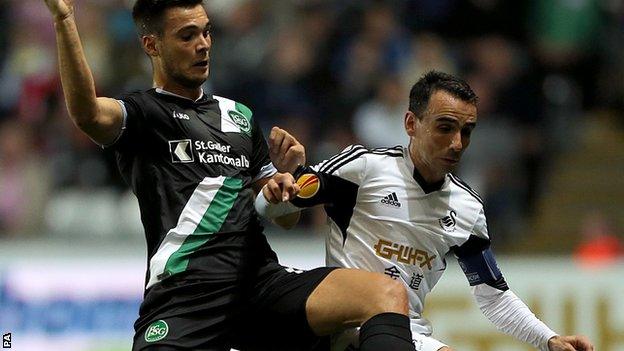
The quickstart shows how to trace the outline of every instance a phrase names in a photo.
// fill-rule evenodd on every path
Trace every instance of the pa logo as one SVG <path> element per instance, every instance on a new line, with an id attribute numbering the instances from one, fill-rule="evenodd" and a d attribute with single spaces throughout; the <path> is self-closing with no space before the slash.
<path id="1" fill-rule="evenodd" d="M 169 328 L 166 322 L 162 320 L 158 320 L 149 325 L 145 333 L 145 342 L 155 342 L 163 339 L 168 335 Z"/>
<path id="2" fill-rule="evenodd" d="M 249 135 L 251 131 L 251 126 L 250 122 L 246 116 L 239 112 L 234 110 L 229 110 L 228 114 L 234 123 L 245 133 Z"/>
<path id="3" fill-rule="evenodd" d="M 183 140 L 177 140 L 169 141 L 169 147 L 173 163 L 189 163 L 194 162 L 194 158 L 192 145 L 192 141 L 189 139 L 185 139 Z"/>
<path id="4" fill-rule="evenodd" d="M 12 344 L 12 335 L 10 332 L 8 333 L 3 334 L 2 344 L 2 348 L 11 348 Z"/>

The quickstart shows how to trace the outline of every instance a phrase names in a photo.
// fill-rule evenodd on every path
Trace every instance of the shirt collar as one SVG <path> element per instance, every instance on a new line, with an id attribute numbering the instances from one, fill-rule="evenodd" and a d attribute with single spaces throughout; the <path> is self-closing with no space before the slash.
<path id="1" fill-rule="evenodd" d="M 417 169 L 414 164 L 412 160 L 409 147 L 404 146 L 403 149 L 407 166 L 411 173 L 414 179 L 426 194 L 436 191 L 440 190 L 444 187 L 447 182 L 447 177 L 446 176 L 441 180 L 437 182 L 432 183 L 428 183 L 423 177 Z"/>
<path id="2" fill-rule="evenodd" d="M 156 87 L 155 91 L 158 93 L 165 95 L 172 96 L 184 99 L 189 100 L 195 103 L 199 101 L 204 97 L 204 93 L 203 88 L 200 88 L 200 96 L 196 99 L 194 100 L 177 94 L 167 91 L 160 87 Z"/>

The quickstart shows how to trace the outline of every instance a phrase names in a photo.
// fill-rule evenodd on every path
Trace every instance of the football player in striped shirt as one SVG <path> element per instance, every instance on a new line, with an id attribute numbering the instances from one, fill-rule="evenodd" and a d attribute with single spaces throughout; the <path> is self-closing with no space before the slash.
<path id="1" fill-rule="evenodd" d="M 209 19 L 201 0 L 136 0 L 133 15 L 144 50 L 152 62 L 154 88 L 124 95 L 116 99 L 97 96 L 94 82 L 79 39 L 72 0 L 45 0 L 54 20 L 63 88 L 70 116 L 77 126 L 95 141 L 115 152 L 121 173 L 138 198 L 147 246 L 148 261 L 144 297 L 135 326 L 133 350 L 229 350 L 231 346 L 243 350 L 320 350 L 328 339 L 323 337 L 349 326 L 361 326 L 360 336 L 363 350 L 414 350 L 411 340 L 406 293 L 402 285 L 381 274 L 355 269 L 318 268 L 305 272 L 281 266 L 267 242 L 254 208 L 255 194 L 271 179 L 282 186 L 286 199 L 297 192 L 292 175 L 275 172 L 293 172 L 298 164 L 306 162 L 303 147 L 291 136 L 281 130 L 273 133 L 272 144 L 282 157 L 271 160 L 266 142 L 252 110 L 240 103 L 223 97 L 205 94 L 201 87 L 209 75 L 210 50 L 212 45 Z M 349 291 L 360 291 L 357 298 L 352 297 Z"/>
<path id="2" fill-rule="evenodd" d="M 433 71 L 423 76 L 411 89 L 409 107 L 405 117 L 405 129 L 410 138 L 409 147 L 400 146 L 387 148 L 369 149 L 359 145 L 349 147 L 339 154 L 313 167 L 299 167 L 295 175 L 302 190 L 291 203 L 280 203 L 272 190 L 277 186 L 270 181 L 256 202 L 256 209 L 272 218 L 299 209 L 295 208 L 324 204 L 329 220 L 329 231 L 326 239 L 327 265 L 332 266 L 360 268 L 385 274 L 405 285 L 409 295 L 411 327 L 416 349 L 420 351 L 452 350 L 446 344 L 431 337 L 432 327 L 422 315 L 426 296 L 438 282 L 446 267 L 445 255 L 450 252 L 456 256 L 482 312 L 497 328 L 539 349 L 552 351 L 593 350 L 592 343 L 584 336 L 559 336 L 536 317 L 510 289 L 497 265 L 491 248 L 483 201 L 473 189 L 452 173 L 470 142 L 471 134 L 477 123 L 477 96 L 465 82 L 451 75 Z M 354 330 L 333 337 L 333 349 L 343 351 L 348 345 L 357 345 L 353 338 Z"/>

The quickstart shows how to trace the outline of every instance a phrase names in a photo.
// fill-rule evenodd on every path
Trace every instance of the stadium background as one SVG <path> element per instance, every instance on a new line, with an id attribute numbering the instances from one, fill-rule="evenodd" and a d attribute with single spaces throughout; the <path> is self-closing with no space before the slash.
<path id="1" fill-rule="evenodd" d="M 620 0 L 404 0 L 382 1 L 348 0 L 208 0 L 214 30 L 210 78 L 204 89 L 250 105 L 266 131 L 274 124 L 290 130 L 306 145 L 309 161 L 316 162 L 354 142 L 373 147 L 404 143 L 402 120 L 409 88 L 422 73 L 434 68 L 465 77 L 480 97 L 478 127 L 458 173 L 484 196 L 494 246 L 511 287 L 557 332 L 589 334 L 600 351 L 624 351 L 624 267 L 622 244 L 624 237 L 624 3 Z M 141 295 L 145 261 L 144 246 L 136 202 L 116 173 L 114 160 L 73 127 L 66 114 L 59 83 L 53 27 L 41 0 L 0 0 L 0 161 L 0 333 L 10 333 L 15 350 L 127 350 Z M 110 96 L 150 86 L 150 64 L 140 49 L 128 9 L 129 0 L 76 0 L 78 26 L 100 95 Z M 461 350 L 524 350 L 528 348 L 497 332 L 475 308 L 464 278 L 456 264 L 450 264 L 447 274 L 429 299 L 426 314 L 434 321 L 435 335 Z M 266 232 L 284 263 L 303 268 L 323 264 L 323 211 L 310 211 L 296 231 L 282 232 L 269 225 Z"/>

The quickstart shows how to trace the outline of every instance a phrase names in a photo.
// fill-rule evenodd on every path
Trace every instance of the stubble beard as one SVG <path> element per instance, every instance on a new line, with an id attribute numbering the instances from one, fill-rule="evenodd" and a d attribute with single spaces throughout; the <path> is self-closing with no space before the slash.
<path id="1" fill-rule="evenodd" d="M 445 164 L 440 160 L 425 151 L 424 145 L 423 145 L 419 155 L 420 157 L 420 164 L 426 169 L 429 176 L 435 178 L 431 181 L 438 181 L 444 178 L 448 173 L 452 173 L 458 166 L 458 164 L 453 165 L 449 165 Z"/>
<path id="2" fill-rule="evenodd" d="M 165 69 L 170 77 L 176 84 L 188 89 L 196 89 L 202 86 L 207 79 L 208 73 L 205 77 L 199 78 L 193 78 L 186 75 L 180 70 L 176 68 L 171 66 L 168 62 L 165 62 Z"/>
<path id="3" fill-rule="evenodd" d="M 173 80 L 179 85 L 190 89 L 196 89 L 202 86 L 207 79 L 207 77 L 205 78 L 195 78 L 189 77 L 179 72 L 173 72 L 172 75 Z"/>

